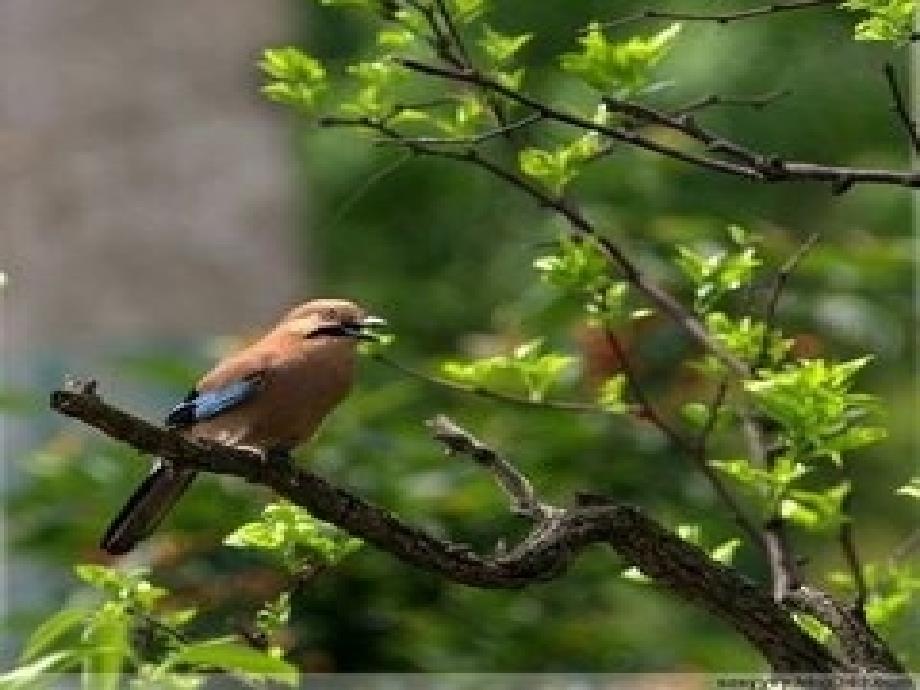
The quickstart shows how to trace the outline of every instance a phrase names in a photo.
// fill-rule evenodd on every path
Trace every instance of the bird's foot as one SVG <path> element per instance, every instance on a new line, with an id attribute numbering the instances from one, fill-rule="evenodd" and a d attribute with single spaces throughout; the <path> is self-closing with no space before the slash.
<path id="1" fill-rule="evenodd" d="M 294 464 L 294 460 L 292 456 L 293 447 L 289 445 L 280 445 L 267 448 L 262 451 L 262 460 L 264 464 L 282 465 L 287 468 L 292 468 Z"/>

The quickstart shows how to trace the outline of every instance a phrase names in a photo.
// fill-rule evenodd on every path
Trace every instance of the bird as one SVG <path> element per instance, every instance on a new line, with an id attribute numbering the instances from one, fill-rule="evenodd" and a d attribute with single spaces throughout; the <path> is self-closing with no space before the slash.
<path id="1" fill-rule="evenodd" d="M 310 440 L 327 414 L 346 397 L 353 384 L 357 343 L 362 340 L 377 340 L 376 329 L 386 326 L 386 320 L 368 314 L 364 307 L 343 299 L 312 299 L 288 311 L 274 327 L 252 344 L 222 360 L 200 379 L 186 397 L 167 414 L 166 425 L 191 441 L 206 440 L 259 451 L 266 458 L 288 458 L 292 449 Z M 157 458 L 151 470 L 107 528 L 99 546 L 113 556 L 127 553 L 155 530 L 195 478 L 197 471 L 181 468 Z"/>

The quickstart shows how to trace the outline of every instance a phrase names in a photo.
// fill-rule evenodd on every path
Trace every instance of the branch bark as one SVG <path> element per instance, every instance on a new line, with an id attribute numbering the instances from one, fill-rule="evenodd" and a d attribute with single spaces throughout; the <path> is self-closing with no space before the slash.
<path id="1" fill-rule="evenodd" d="M 733 569 L 712 561 L 705 552 L 674 535 L 634 506 L 594 501 L 555 513 L 551 530 L 541 521 L 537 530 L 508 552 L 493 556 L 480 556 L 466 546 L 441 539 L 404 522 L 390 512 L 332 484 L 312 473 L 283 463 L 267 462 L 257 453 L 213 443 L 193 443 L 104 402 L 92 388 L 53 391 L 50 407 L 63 414 L 81 421 L 143 453 L 159 456 L 179 466 L 240 478 L 275 490 L 278 494 L 311 511 L 316 517 L 334 524 L 403 561 L 457 583 L 484 588 L 517 588 L 561 576 L 574 558 L 592 544 L 607 545 L 667 591 L 721 618 L 760 651 L 775 671 L 824 673 L 856 670 L 839 661 L 794 623 L 785 607 L 775 603 L 769 594 Z"/>

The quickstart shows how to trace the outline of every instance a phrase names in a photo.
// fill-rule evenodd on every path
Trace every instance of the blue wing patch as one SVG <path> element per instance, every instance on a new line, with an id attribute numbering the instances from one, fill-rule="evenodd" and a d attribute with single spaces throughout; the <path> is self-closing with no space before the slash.
<path id="1" fill-rule="evenodd" d="M 261 375 L 252 375 L 215 390 L 205 392 L 191 391 L 181 403 L 171 410 L 166 419 L 167 426 L 180 427 L 216 417 L 220 414 L 247 401 L 260 389 L 262 380 Z"/>

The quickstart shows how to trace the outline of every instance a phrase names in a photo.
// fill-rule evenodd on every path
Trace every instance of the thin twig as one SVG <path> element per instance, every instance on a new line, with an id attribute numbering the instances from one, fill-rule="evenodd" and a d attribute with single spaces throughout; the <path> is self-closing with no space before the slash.
<path id="1" fill-rule="evenodd" d="M 705 326 L 674 297 L 656 283 L 652 282 L 626 255 L 613 241 L 597 233 L 593 225 L 564 198 L 552 196 L 516 173 L 506 169 L 484 157 L 474 147 L 464 151 L 459 151 L 427 146 L 409 141 L 404 144 L 413 153 L 444 158 L 474 165 L 487 171 L 535 199 L 542 206 L 554 210 L 569 222 L 574 236 L 591 238 L 614 266 L 621 271 L 625 279 L 669 317 L 694 340 L 728 366 L 736 375 L 745 376 L 749 373 L 746 365 L 709 333 Z M 319 125 L 326 127 L 358 127 L 371 129 L 399 141 L 404 140 L 400 133 L 380 121 L 365 117 L 354 118 L 324 117 L 319 120 Z"/>
<path id="2" fill-rule="evenodd" d="M 904 129 L 908 135 L 914 153 L 920 154 L 920 134 L 918 131 L 917 123 L 912 117 L 909 109 L 898 84 L 894 67 L 892 63 L 886 62 L 884 68 L 885 76 L 891 92 L 895 110 Z"/>
<path id="3" fill-rule="evenodd" d="M 786 522 L 777 510 L 764 525 L 764 537 L 768 550 L 774 597 L 779 603 L 801 584 L 802 579 L 798 560 L 793 549 Z M 767 363 L 771 337 L 774 327 L 778 304 L 791 276 L 802 260 L 820 238 L 820 233 L 816 232 L 810 235 L 778 269 L 764 309 L 764 329 L 759 351 L 754 364 L 754 370 L 758 369 Z M 767 419 L 747 410 L 743 416 L 743 428 L 752 459 L 772 470 L 781 448 L 769 446 L 767 441 L 770 431 Z"/>
<path id="4" fill-rule="evenodd" d="M 429 374 L 409 366 L 387 355 L 380 353 L 376 353 L 371 356 L 374 360 L 406 375 L 429 384 L 459 393 L 479 397 L 526 408 L 540 408 L 559 411 L 613 416 L 615 414 L 595 404 L 572 401 L 550 400 L 538 400 L 495 391 L 478 385 L 471 385 Z"/>
<path id="5" fill-rule="evenodd" d="M 774 283 L 765 307 L 764 318 L 764 331 L 759 352 L 755 362 L 755 369 L 764 365 L 768 356 L 770 336 L 775 324 L 777 308 L 782 294 L 785 289 L 792 274 L 805 256 L 821 238 L 821 232 L 813 232 L 781 266 L 775 276 Z"/>
<path id="6" fill-rule="evenodd" d="M 536 113 L 499 127 L 485 131 L 473 136 L 461 137 L 436 137 L 430 136 L 408 137 L 401 137 L 397 139 L 388 136 L 375 140 L 380 144 L 391 144 L 404 146 L 408 144 L 429 145 L 461 145 L 465 146 L 476 145 L 484 142 L 525 128 L 543 119 L 543 115 Z"/>
<path id="7" fill-rule="evenodd" d="M 460 70 L 431 64 L 408 58 L 399 58 L 398 62 L 409 70 L 458 82 L 474 84 L 528 107 L 549 119 L 587 131 L 594 131 L 619 141 L 698 167 L 755 181 L 771 183 L 794 181 L 830 182 L 835 193 L 843 193 L 856 184 L 889 184 L 911 187 L 920 187 L 920 171 L 907 171 L 831 166 L 807 162 L 788 161 L 773 155 L 766 155 L 751 151 L 723 137 L 715 137 L 712 142 L 714 148 L 739 154 L 751 159 L 740 163 L 697 154 L 664 144 L 627 127 L 599 124 L 589 119 L 560 110 L 472 70 Z"/>
<path id="8" fill-rule="evenodd" d="M 846 517 L 840 527 L 838 536 L 842 552 L 852 576 L 856 593 L 853 607 L 855 613 L 865 620 L 865 606 L 868 599 L 868 588 L 863 567 L 857 551 L 853 534 L 853 523 L 851 518 Z"/>
<path id="9" fill-rule="evenodd" d="M 607 21 L 600 25 L 605 28 L 610 28 L 648 19 L 662 19 L 682 21 L 712 22 L 722 24 L 785 12 L 838 4 L 839 0 L 796 0 L 792 2 L 777 2 L 766 5 L 730 12 L 710 13 L 698 13 L 649 9 L 624 17 Z"/>
<path id="10" fill-rule="evenodd" d="M 715 107 L 727 106 L 736 107 L 749 107 L 755 110 L 760 110 L 793 93 L 790 89 L 779 89 L 764 94 L 748 96 L 715 94 L 711 94 L 692 101 L 673 110 L 674 114 L 685 114 Z"/>
<path id="11" fill-rule="evenodd" d="M 692 444 L 687 440 L 663 418 L 646 394 L 639 380 L 631 359 L 617 336 L 608 329 L 604 329 L 604 334 L 606 342 L 621 366 L 628 388 L 639 405 L 638 414 L 656 427 L 672 442 L 674 446 L 686 452 L 693 452 Z"/>
<path id="12" fill-rule="evenodd" d="M 435 439 L 443 444 L 448 455 L 460 454 L 469 456 L 478 464 L 491 472 L 499 485 L 508 496 L 512 513 L 529 517 L 533 520 L 540 521 L 562 517 L 565 511 L 540 501 L 530 481 L 502 456 L 445 415 L 440 414 L 426 422 Z"/>

